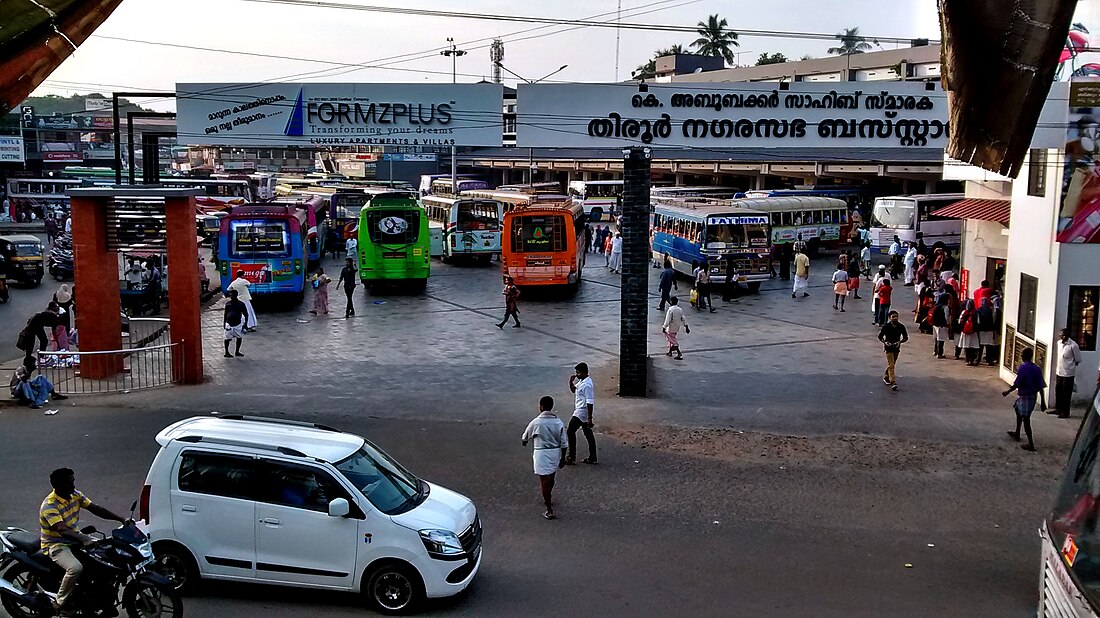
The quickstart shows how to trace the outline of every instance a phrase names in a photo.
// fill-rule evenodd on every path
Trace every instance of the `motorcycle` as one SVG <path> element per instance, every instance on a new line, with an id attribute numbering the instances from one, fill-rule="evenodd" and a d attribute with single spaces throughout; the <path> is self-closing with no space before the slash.
<path id="1" fill-rule="evenodd" d="M 120 605 L 130 618 L 178 618 L 183 616 L 182 602 L 171 581 L 153 568 L 156 563 L 150 540 L 131 519 L 107 536 L 91 526 L 84 528 L 81 533 L 99 536 L 87 546 L 70 548 L 85 568 L 65 606 L 77 608 L 82 614 L 98 616 L 117 616 Z M 56 615 L 53 605 L 64 571 L 40 550 L 38 535 L 16 528 L 10 527 L 0 532 L 0 570 L 4 570 L 0 580 L 0 603 L 12 618 L 47 618 Z"/>
<path id="2" fill-rule="evenodd" d="M 73 250 L 71 236 L 66 234 L 55 239 L 53 247 L 48 257 L 47 266 L 48 273 L 56 280 L 63 281 L 74 279 Z"/>

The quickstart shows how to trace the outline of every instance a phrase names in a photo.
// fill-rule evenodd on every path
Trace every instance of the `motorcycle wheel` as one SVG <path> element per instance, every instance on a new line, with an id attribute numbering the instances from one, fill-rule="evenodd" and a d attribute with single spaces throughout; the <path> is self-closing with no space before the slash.
<path id="1" fill-rule="evenodd" d="M 135 581 L 126 587 L 123 594 L 122 605 L 129 618 L 181 618 L 183 614 L 183 605 L 180 596 L 173 590 L 165 589 L 147 582 Z"/>
<path id="2" fill-rule="evenodd" d="M 32 592 L 39 587 L 34 576 L 24 565 L 16 564 L 9 569 L 4 575 L 5 580 L 25 590 Z M 52 615 L 52 612 L 44 612 L 26 607 L 7 595 L 1 595 L 0 604 L 12 618 L 42 618 Z"/>

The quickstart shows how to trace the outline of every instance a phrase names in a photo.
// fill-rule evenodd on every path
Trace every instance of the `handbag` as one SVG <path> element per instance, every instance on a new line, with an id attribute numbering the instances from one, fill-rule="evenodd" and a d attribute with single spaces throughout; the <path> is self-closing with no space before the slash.
<path id="1" fill-rule="evenodd" d="M 698 297 L 698 291 L 696 288 L 692 288 L 689 294 L 689 303 L 693 306 L 697 305 Z"/>

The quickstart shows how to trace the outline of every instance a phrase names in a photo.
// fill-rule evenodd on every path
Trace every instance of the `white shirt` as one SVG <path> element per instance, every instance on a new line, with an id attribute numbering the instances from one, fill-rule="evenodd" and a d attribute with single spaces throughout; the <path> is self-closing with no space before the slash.
<path id="1" fill-rule="evenodd" d="M 1060 343 L 1059 356 L 1056 369 L 1056 375 L 1062 377 L 1074 377 L 1077 365 L 1081 364 L 1081 356 L 1080 349 L 1077 343 L 1071 339 L 1067 339 L 1066 343 Z"/>
<path id="2" fill-rule="evenodd" d="M 346 244 L 346 253 L 348 257 L 355 256 L 357 262 L 357 247 L 358 243 L 356 238 L 352 237 L 347 239 Z"/>
<path id="3" fill-rule="evenodd" d="M 135 265 L 129 267 L 126 272 L 126 281 L 133 284 L 141 284 L 144 278 L 145 268 L 141 265 Z"/>
<path id="4" fill-rule="evenodd" d="M 870 262 L 871 258 L 871 253 L 870 248 L 865 246 L 860 253 L 860 259 L 865 262 Z"/>
<path id="5" fill-rule="evenodd" d="M 590 376 L 575 383 L 575 409 L 573 415 L 582 421 L 587 422 L 590 420 L 588 408 L 588 404 L 594 404 L 594 386 Z"/>
<path id="6" fill-rule="evenodd" d="M 227 287 L 227 292 L 230 290 L 236 290 L 238 294 L 238 299 L 244 302 L 250 302 L 251 298 L 249 290 L 250 282 L 243 278 L 237 278 Z"/>
<path id="7" fill-rule="evenodd" d="M 529 423 L 521 438 L 523 442 L 534 440 L 533 446 L 534 450 L 555 449 L 563 449 L 567 447 L 566 429 L 564 423 L 552 412 L 543 412 Z"/>
<path id="8" fill-rule="evenodd" d="M 71 217 L 67 217 L 65 223 L 65 233 L 71 233 L 72 224 L 72 220 Z"/>
<path id="9" fill-rule="evenodd" d="M 614 237 L 612 241 L 612 253 L 622 253 L 622 238 L 618 237 Z"/>
<path id="10" fill-rule="evenodd" d="M 683 310 L 679 305 L 672 305 L 666 312 L 663 328 L 672 333 L 678 333 L 681 325 L 687 326 Z"/>
<path id="11" fill-rule="evenodd" d="M 912 267 L 915 263 L 917 256 L 917 249 L 914 247 L 910 247 L 906 253 L 904 259 L 904 264 L 907 266 Z"/>

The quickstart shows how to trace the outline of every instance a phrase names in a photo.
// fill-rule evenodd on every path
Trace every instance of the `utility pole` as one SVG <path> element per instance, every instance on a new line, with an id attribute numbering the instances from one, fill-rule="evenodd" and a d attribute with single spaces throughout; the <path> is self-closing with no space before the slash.
<path id="1" fill-rule="evenodd" d="M 457 57 L 467 55 L 467 51 L 458 49 L 452 36 L 446 39 L 451 48 L 441 51 L 441 55 L 451 57 L 452 61 L 452 83 L 457 84 L 457 74 L 456 70 L 457 64 Z M 452 192 L 457 196 L 457 151 L 456 146 L 451 145 L 451 170 Z"/>

